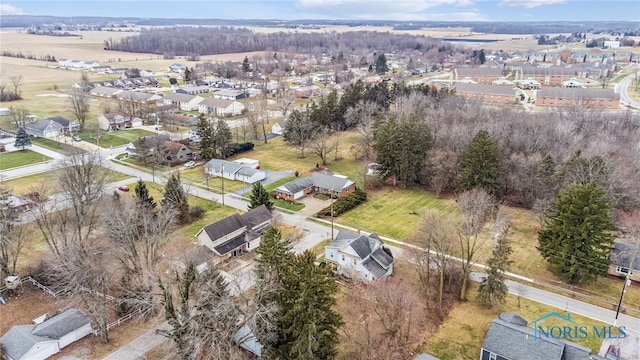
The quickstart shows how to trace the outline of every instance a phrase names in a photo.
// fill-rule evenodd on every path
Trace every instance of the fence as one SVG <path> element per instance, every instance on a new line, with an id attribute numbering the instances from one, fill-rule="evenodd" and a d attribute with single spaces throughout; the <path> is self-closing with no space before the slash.
<path id="1" fill-rule="evenodd" d="M 124 316 L 108 324 L 107 323 L 106 330 L 108 331 L 112 328 L 122 324 L 123 323 L 131 319 L 135 316 L 140 315 L 146 310 L 143 311 L 143 309 L 138 309 L 140 310 L 135 311 Z M 92 333 L 97 336 L 100 334 L 100 330 L 92 330 Z"/>

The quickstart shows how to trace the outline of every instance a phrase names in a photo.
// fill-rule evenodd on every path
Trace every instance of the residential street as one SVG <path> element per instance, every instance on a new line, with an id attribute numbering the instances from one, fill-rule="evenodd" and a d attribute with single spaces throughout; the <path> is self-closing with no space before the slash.
<path id="1" fill-rule="evenodd" d="M 640 103 L 632 99 L 629 94 L 629 89 L 633 80 L 636 79 L 636 74 L 630 74 L 623 79 L 615 86 L 615 92 L 620 94 L 620 102 L 628 104 L 631 108 L 640 109 Z M 640 71 L 636 66 L 635 68 Z"/>
<path id="2" fill-rule="evenodd" d="M 510 293 L 564 310 L 610 324 L 627 326 L 627 330 L 640 334 L 640 319 L 621 313 L 617 322 L 614 321 L 615 315 L 614 311 L 585 303 L 574 299 L 539 289 L 528 285 L 534 283 L 531 279 L 515 274 L 509 274 L 522 280 L 522 282 L 507 281 Z M 278 221 L 301 228 L 305 234 L 301 240 L 294 244 L 293 249 L 296 253 L 312 248 L 321 242 L 331 237 L 331 227 L 329 221 L 310 221 L 303 215 L 286 213 L 277 211 L 275 216 Z M 154 347 L 166 339 L 150 331 L 104 359 L 113 360 L 138 359 L 144 351 Z M 154 181 L 158 183 L 164 183 L 165 179 L 159 174 L 153 175 L 135 168 L 114 163 L 108 159 L 115 154 L 122 152 L 124 147 L 101 150 L 104 166 L 127 175 L 147 181 Z M 195 187 L 186 187 L 191 195 L 215 201 L 243 211 L 247 210 L 247 202 L 235 194 L 225 194 L 224 198 L 219 194 Z M 395 245 L 389 245 L 395 257 L 408 259 L 409 255 L 404 249 L 410 248 L 419 249 L 415 246 L 381 236 L 386 241 Z M 14 178 L 44 171 L 42 164 L 10 170 L 2 174 L 7 178 Z M 52 169 L 65 158 L 61 154 L 45 154 L 57 160 L 47 164 Z M 474 272 L 470 278 L 475 281 L 481 281 L 482 273 Z M 252 277 L 248 276 L 240 287 L 244 288 L 250 285 Z M 35 151 L 46 153 L 40 148 L 31 148 Z M 333 232 L 337 234 L 338 225 Z M 358 231 L 358 229 L 349 228 L 353 231 Z"/>

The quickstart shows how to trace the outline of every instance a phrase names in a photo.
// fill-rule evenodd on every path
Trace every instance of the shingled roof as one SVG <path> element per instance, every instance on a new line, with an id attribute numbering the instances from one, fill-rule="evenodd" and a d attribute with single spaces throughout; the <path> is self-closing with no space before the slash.
<path id="1" fill-rule="evenodd" d="M 485 337 L 482 348 L 498 355 L 503 358 L 511 360 L 590 360 L 592 356 L 590 349 L 571 342 L 549 337 L 545 337 L 534 339 L 534 329 L 527 326 L 527 321 L 514 313 L 501 313 L 497 318 L 493 320 Z"/>
<path id="2" fill-rule="evenodd" d="M 364 267 L 377 279 L 382 278 L 393 263 L 393 256 L 388 248 L 384 247 L 383 243 L 377 234 L 373 233 L 368 235 L 358 234 L 345 230 L 341 230 L 337 235 L 335 240 L 328 244 L 326 248 L 335 248 L 346 254 L 354 255 L 360 258 Z"/>
<path id="3" fill-rule="evenodd" d="M 354 182 L 345 177 L 335 175 L 329 172 L 314 172 L 311 176 L 300 178 L 276 188 L 276 191 L 290 194 L 294 194 L 312 186 L 319 188 L 326 189 L 335 192 L 340 192 L 354 184 Z"/>
<path id="4" fill-rule="evenodd" d="M 204 227 L 198 232 L 197 236 L 204 231 L 212 242 L 222 238 L 238 230 L 245 228 L 245 231 L 241 234 L 215 246 L 213 249 L 218 255 L 222 256 L 233 250 L 254 239 L 259 237 L 264 228 L 258 226 L 271 218 L 271 214 L 264 204 L 243 214 L 233 214 L 223 219 Z"/>

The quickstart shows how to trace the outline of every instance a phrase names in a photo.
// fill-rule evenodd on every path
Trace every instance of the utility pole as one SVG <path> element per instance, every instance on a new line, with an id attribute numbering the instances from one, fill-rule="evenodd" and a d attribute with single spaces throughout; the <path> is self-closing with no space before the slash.
<path id="1" fill-rule="evenodd" d="M 333 191 L 332 191 L 330 196 L 331 196 L 330 210 L 331 214 L 331 238 L 333 241 L 334 237 L 334 222 L 333 203 Z"/>
<path id="2" fill-rule="evenodd" d="M 621 294 L 617 308 L 616 315 L 614 321 L 614 326 L 616 326 L 619 315 L 621 308 L 622 303 L 626 290 L 627 286 L 630 284 L 631 280 L 630 281 L 630 276 L 633 270 L 634 261 L 636 256 L 637 256 L 637 251 L 632 252 L 632 257 L 630 263 L 629 268 L 627 268 L 627 273 L 625 277 L 623 288 Z"/>

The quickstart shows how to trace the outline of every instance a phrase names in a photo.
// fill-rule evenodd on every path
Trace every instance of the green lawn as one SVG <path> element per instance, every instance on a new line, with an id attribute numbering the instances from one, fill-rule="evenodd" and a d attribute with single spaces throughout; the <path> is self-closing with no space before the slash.
<path id="1" fill-rule="evenodd" d="M 422 350 L 444 360 L 467 359 L 475 359 L 479 358 L 481 346 L 491 321 L 497 317 L 500 312 L 516 312 L 526 320 L 530 322 L 553 311 L 557 312 L 565 316 L 566 312 L 556 308 L 522 298 L 518 308 L 517 296 L 509 295 L 504 306 L 494 306 L 491 310 L 481 305 L 475 298 L 478 287 L 476 283 L 469 289 L 470 301 L 463 303 L 456 303 L 436 332 L 431 335 Z M 600 338 L 590 337 L 574 341 L 591 349 L 593 353 L 598 353 L 602 342 Z M 572 320 L 577 324 L 587 326 L 591 329 L 593 325 L 600 328 L 606 324 L 575 314 L 571 314 Z M 546 320 L 544 326 L 567 325 L 555 318 Z"/>
<path id="2" fill-rule="evenodd" d="M 357 228 L 363 229 L 400 240 L 404 240 L 413 234 L 415 226 L 419 220 L 421 215 L 425 210 L 433 208 L 441 210 L 447 214 L 451 214 L 455 218 L 457 214 L 454 204 L 451 200 L 437 199 L 430 193 L 423 190 L 404 189 L 387 187 L 380 190 L 368 191 L 368 201 L 336 218 L 336 222 Z"/>
<path id="3" fill-rule="evenodd" d="M 276 207 L 278 207 L 289 210 L 294 211 L 298 211 L 304 208 L 305 206 L 304 204 L 297 202 L 291 202 L 278 199 L 271 198 L 271 200 Z"/>
<path id="4" fill-rule="evenodd" d="M 104 148 L 108 148 L 114 146 L 120 146 L 128 144 L 142 136 L 146 136 L 155 135 L 155 133 L 140 129 L 127 129 L 109 132 L 93 130 L 85 130 L 77 133 L 83 141 L 86 141 L 100 146 Z M 101 138 L 96 139 L 97 135 Z"/>
<path id="5" fill-rule="evenodd" d="M 69 138 L 67 143 L 55 141 L 55 140 L 43 138 L 36 138 L 32 137 L 32 144 L 37 145 L 50 150 L 55 151 L 64 155 L 69 156 L 77 154 L 87 152 L 83 149 L 78 147 L 73 147 L 71 138 Z"/>
<path id="6" fill-rule="evenodd" d="M 17 167 L 23 166 L 30 165 L 51 160 L 51 158 L 47 156 L 41 154 L 27 149 L 21 151 L 5 152 L 0 152 L 0 170 L 5 170 Z"/>
<path id="7" fill-rule="evenodd" d="M 10 189 L 11 192 L 17 194 L 23 194 L 35 191 L 41 191 L 42 187 L 46 187 L 46 190 L 51 194 L 57 193 L 61 191 L 59 187 L 58 180 L 59 176 L 63 173 L 61 169 L 45 172 L 9 180 L 3 182 L 4 186 Z M 124 180 L 131 177 L 128 175 L 104 168 L 109 173 L 108 182 L 114 182 Z"/>

